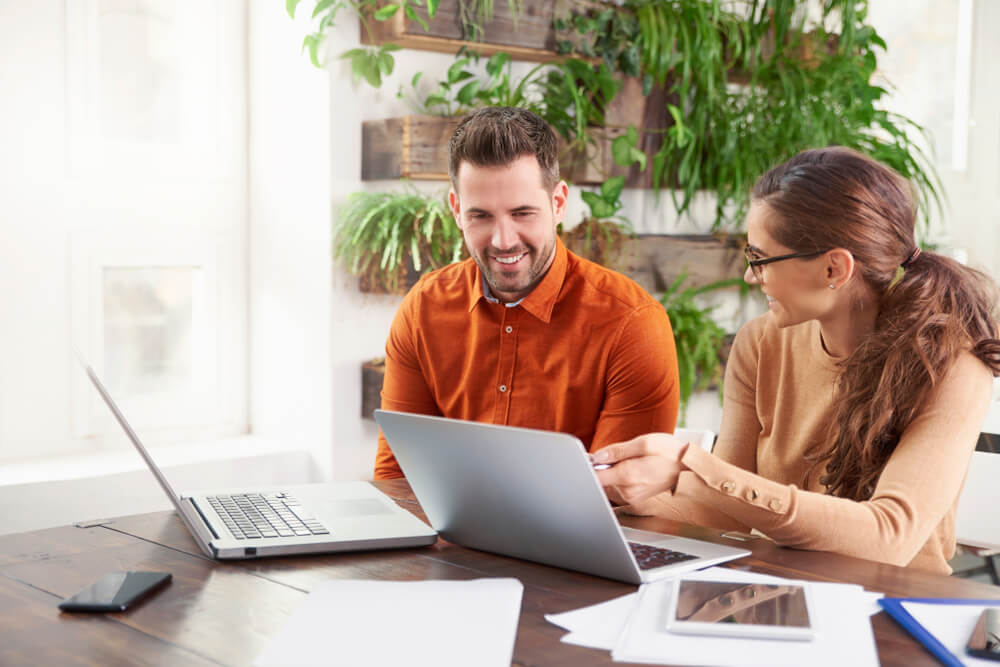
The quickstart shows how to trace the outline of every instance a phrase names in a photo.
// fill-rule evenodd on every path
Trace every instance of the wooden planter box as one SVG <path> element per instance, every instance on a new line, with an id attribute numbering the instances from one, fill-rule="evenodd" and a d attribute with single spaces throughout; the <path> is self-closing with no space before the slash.
<path id="1" fill-rule="evenodd" d="M 592 238 L 589 247 L 585 238 L 581 238 L 571 231 L 562 237 L 567 246 L 576 253 L 627 275 L 654 295 L 661 293 L 684 271 L 688 272 L 684 287 L 700 286 L 728 278 L 739 278 L 744 270 L 743 242 L 735 236 L 641 234 L 623 237 L 612 248 L 601 248 Z"/>
<path id="2" fill-rule="evenodd" d="M 534 0 L 522 3 L 523 10 L 516 20 L 511 14 L 507 0 L 494 0 L 493 20 L 484 25 L 482 34 L 472 41 L 473 36 L 463 34 L 458 0 L 442 0 L 433 19 L 427 19 L 426 8 L 416 8 L 417 12 L 428 22 L 429 30 L 425 31 L 419 23 L 406 17 L 402 11 L 397 11 L 389 21 L 368 20 L 372 36 L 361 26 L 361 41 L 365 44 L 394 43 L 406 48 L 455 54 L 462 45 L 487 57 L 501 51 L 510 54 L 513 59 L 540 62 L 560 60 L 566 57 L 555 52 L 556 35 L 552 25 L 556 0 Z"/>
<path id="3" fill-rule="evenodd" d="M 362 125 L 362 180 L 373 180 L 406 178 L 416 180 L 448 180 L 448 144 L 460 120 L 456 118 L 415 115 L 381 120 L 364 121 Z"/>
<path id="4" fill-rule="evenodd" d="M 383 385 L 385 370 L 385 362 L 383 357 L 363 363 L 361 368 L 362 384 L 361 417 L 373 420 L 373 412 L 380 407 L 381 403 L 380 393 Z"/>
<path id="5" fill-rule="evenodd" d="M 413 115 L 397 118 L 362 121 L 362 180 L 406 179 L 448 181 L 448 144 L 461 118 Z M 561 166 L 562 176 L 576 185 L 590 185 L 602 183 L 610 172 L 612 163 L 610 142 L 617 132 L 603 132 L 594 155 L 590 161 L 578 155 L 565 154 Z"/>

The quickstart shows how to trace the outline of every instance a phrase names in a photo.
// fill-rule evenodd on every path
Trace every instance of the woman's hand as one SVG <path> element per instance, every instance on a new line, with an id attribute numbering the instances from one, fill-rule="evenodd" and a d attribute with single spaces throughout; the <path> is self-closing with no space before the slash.
<path id="1" fill-rule="evenodd" d="M 641 436 L 626 442 L 610 445 L 595 452 L 591 457 L 595 465 L 611 465 L 606 469 L 598 469 L 596 473 L 610 500 L 616 504 L 633 505 L 666 491 L 671 491 L 675 488 L 679 473 L 686 468 L 679 462 L 687 445 L 670 434 L 656 433 Z"/>

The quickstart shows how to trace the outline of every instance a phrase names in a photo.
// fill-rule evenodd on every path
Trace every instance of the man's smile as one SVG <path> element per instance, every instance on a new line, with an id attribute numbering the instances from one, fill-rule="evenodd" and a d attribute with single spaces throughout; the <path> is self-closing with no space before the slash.
<path id="1" fill-rule="evenodd" d="M 492 256 L 492 260 L 493 259 L 502 264 L 509 265 L 515 264 L 525 257 L 527 253 L 521 253 L 516 255 L 496 256 Z"/>

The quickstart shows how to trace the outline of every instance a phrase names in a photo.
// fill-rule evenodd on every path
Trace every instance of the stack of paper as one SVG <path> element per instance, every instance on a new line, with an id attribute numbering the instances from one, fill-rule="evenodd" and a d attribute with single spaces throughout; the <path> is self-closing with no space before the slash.
<path id="1" fill-rule="evenodd" d="M 519 617 L 523 586 L 516 578 L 493 578 L 462 581 L 386 582 L 382 581 L 328 581 L 316 586 L 286 625 L 254 663 L 259 666 L 312 665 L 402 665 L 467 666 L 471 664 L 490 666 L 510 666 Z"/>
<path id="2" fill-rule="evenodd" d="M 715 665 L 837 665 L 850 664 L 854 667 L 879 664 L 869 617 L 879 611 L 877 600 L 881 595 L 867 592 L 855 585 L 810 582 L 816 637 L 811 641 L 799 641 L 696 636 L 671 633 L 666 630 L 666 614 L 673 591 L 673 580 L 665 580 L 642 586 L 637 593 L 574 611 L 546 616 L 547 620 L 570 631 L 561 641 L 610 651 L 616 661 L 662 664 Z M 704 580 L 755 583 L 789 583 L 786 579 L 724 568 L 713 568 L 688 576 Z"/>

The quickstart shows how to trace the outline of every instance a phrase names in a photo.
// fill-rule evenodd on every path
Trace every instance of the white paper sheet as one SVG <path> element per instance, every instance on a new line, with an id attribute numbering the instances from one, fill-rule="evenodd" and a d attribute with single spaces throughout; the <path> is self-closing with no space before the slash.
<path id="1" fill-rule="evenodd" d="M 511 578 L 491 578 L 465 581 L 431 581 L 403 582 L 332 580 L 316 586 L 278 634 L 255 661 L 258 666 L 366 665 L 376 666 L 423 665 L 467 667 L 472 664 L 488 666 L 509 666 L 511 662 L 523 591 L 522 582 Z"/>
<path id="2" fill-rule="evenodd" d="M 809 642 L 780 640 L 688 636 L 668 633 L 665 628 L 665 615 L 672 592 L 672 581 L 643 585 L 633 613 L 611 656 L 617 661 L 659 664 L 767 666 L 772 667 L 810 665 L 849 665 L 856 667 L 879 664 L 870 620 L 872 596 L 859 586 L 816 582 L 808 582 L 811 588 L 816 637 Z M 758 574 L 729 569 L 714 568 L 691 576 L 704 579 L 742 581 L 749 583 L 773 581 L 777 579 Z"/>
<path id="3" fill-rule="evenodd" d="M 545 615 L 546 621 L 570 631 L 559 640 L 574 645 L 611 651 L 615 646 L 638 600 L 638 593 L 632 593 L 608 601 L 566 612 Z M 872 615 L 881 611 L 877 601 L 883 594 L 863 591 L 859 595 L 864 602 L 863 608 L 865 614 Z M 706 579 L 729 580 L 734 570 L 727 568 L 711 568 L 696 573 Z M 780 578 L 761 574 L 742 572 L 741 576 L 753 577 L 747 582 L 770 583 L 784 581 Z"/>
<path id="4" fill-rule="evenodd" d="M 638 597 L 638 593 L 632 593 L 604 602 L 567 612 L 545 615 L 546 620 L 571 632 L 561 638 L 561 642 L 592 648 L 604 649 L 610 651 L 614 646 L 626 623 Z"/>
<path id="5" fill-rule="evenodd" d="M 902 606 L 916 620 L 933 635 L 957 658 L 967 665 L 979 667 L 997 667 L 997 661 L 968 655 L 965 648 L 974 627 L 981 613 L 988 606 L 902 602 Z M 1000 599 L 997 604 L 992 606 L 1000 606 Z"/>

